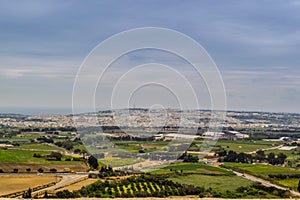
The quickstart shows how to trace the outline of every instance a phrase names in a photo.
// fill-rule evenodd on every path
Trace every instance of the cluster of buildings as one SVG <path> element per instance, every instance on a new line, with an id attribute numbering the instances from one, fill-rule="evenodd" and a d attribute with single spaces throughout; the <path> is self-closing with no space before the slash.
<path id="1" fill-rule="evenodd" d="M 202 128 L 209 127 L 213 114 L 208 110 L 196 110 L 184 111 L 173 109 L 159 110 L 161 109 L 119 109 L 121 110 L 106 111 L 102 111 L 95 113 L 89 113 L 77 115 L 43 115 L 39 116 L 11 115 L 0 114 L 0 126 L 23 128 L 30 127 L 30 128 L 41 127 L 60 127 L 91 126 L 112 126 L 149 129 L 173 127 L 184 127 L 195 128 L 200 127 Z M 234 130 L 263 128 L 275 131 L 300 131 L 300 114 L 278 113 L 243 112 L 232 111 L 224 112 L 220 110 L 220 113 L 224 114 L 224 118 L 213 118 L 219 127 L 232 127 Z M 244 134 L 238 133 L 227 131 L 229 132 L 215 133 L 206 132 L 204 136 L 227 138 L 233 137 L 238 139 L 248 137 Z"/>
<path id="2" fill-rule="evenodd" d="M 243 139 L 247 139 L 249 138 L 249 134 L 245 134 L 235 131 L 225 131 L 223 132 L 207 132 L 203 133 L 203 137 L 216 138 L 221 139 L 232 140 Z"/>

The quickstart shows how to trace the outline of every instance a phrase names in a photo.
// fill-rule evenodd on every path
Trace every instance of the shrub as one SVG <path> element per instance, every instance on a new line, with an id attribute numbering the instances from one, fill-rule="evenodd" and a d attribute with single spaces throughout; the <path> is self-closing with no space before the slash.
<path id="1" fill-rule="evenodd" d="M 57 171 L 57 169 L 53 168 L 51 168 L 50 171 L 52 173 L 56 173 Z"/>
<path id="2" fill-rule="evenodd" d="M 43 173 L 45 171 L 41 168 L 40 167 L 37 171 L 40 173 Z"/>
<path id="3" fill-rule="evenodd" d="M 37 158 L 41 158 L 42 157 L 41 154 L 35 153 L 34 152 L 33 157 Z"/>

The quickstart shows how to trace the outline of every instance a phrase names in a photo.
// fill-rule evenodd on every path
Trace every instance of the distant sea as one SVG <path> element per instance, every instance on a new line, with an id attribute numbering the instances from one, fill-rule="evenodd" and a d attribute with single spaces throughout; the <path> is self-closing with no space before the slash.
<path id="1" fill-rule="evenodd" d="M 16 114 L 33 115 L 39 115 L 56 114 L 72 114 L 72 108 L 29 108 L 11 107 L 0 107 L 0 113 L 7 113 Z"/>

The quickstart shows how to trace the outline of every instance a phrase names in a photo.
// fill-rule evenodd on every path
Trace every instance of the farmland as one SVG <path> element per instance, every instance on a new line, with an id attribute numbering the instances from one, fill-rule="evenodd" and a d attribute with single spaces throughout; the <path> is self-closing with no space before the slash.
<path id="1" fill-rule="evenodd" d="M 255 165 L 251 164 L 229 163 L 225 163 L 224 166 L 228 168 L 231 168 L 237 171 L 244 173 L 248 173 L 261 178 L 269 180 L 274 183 L 294 190 L 297 191 L 297 188 L 299 180 L 300 175 L 300 171 L 293 168 L 283 167 L 277 166 L 263 165 L 257 164 Z M 296 177 L 298 178 L 293 178 Z"/>
<path id="2" fill-rule="evenodd" d="M 22 175 L 14 175 L 16 176 L 10 175 L 6 175 L 8 176 L 1 175 L 0 178 L 0 186 L 1 184 L 0 191 L 0 195 L 3 195 L 21 191 L 26 190 L 29 188 L 32 188 L 58 181 L 60 179 L 59 178 L 52 176 L 46 176 Z"/>
<path id="3" fill-rule="evenodd" d="M 300 174 L 300 171 L 292 168 L 278 166 L 274 166 L 257 164 L 251 164 L 233 163 L 224 163 L 224 166 L 230 168 L 231 168 L 237 171 L 251 174 L 262 178 L 267 179 L 269 178 L 268 174 L 284 174 L 288 175 L 293 174 Z"/>
<path id="4" fill-rule="evenodd" d="M 61 188 L 55 192 L 66 190 L 72 191 L 82 189 L 80 188 L 85 187 L 96 182 L 97 181 L 99 180 L 97 179 L 88 179 L 81 181 L 70 185 L 65 187 Z"/>
<path id="5" fill-rule="evenodd" d="M 236 152 L 252 152 L 261 149 L 265 149 L 273 147 L 282 143 L 283 142 L 273 142 L 254 140 L 242 140 L 238 141 L 218 141 L 216 144 L 216 146 L 220 146 L 226 150 L 228 150 L 226 151 L 232 150 Z"/>
<path id="6" fill-rule="evenodd" d="M 176 163 L 153 172 L 153 174 L 168 175 L 169 180 L 183 184 L 189 184 L 206 188 L 206 189 L 210 188 L 224 192 L 227 190 L 232 191 L 236 189 L 241 186 L 249 186 L 252 182 L 236 176 L 230 171 L 223 169 L 210 166 L 198 163 Z M 232 184 L 227 184 L 230 182 Z"/>
<path id="7" fill-rule="evenodd" d="M 251 181 L 246 180 L 240 177 L 234 176 L 212 176 L 208 175 L 194 174 L 195 175 L 177 176 L 171 177 L 170 180 L 180 183 L 185 184 L 190 184 L 206 188 L 206 189 L 211 188 L 216 191 L 224 192 L 229 191 L 234 191 L 238 188 L 242 186 L 247 186 L 251 185 Z"/>
<path id="8" fill-rule="evenodd" d="M 18 150 L 12 149 L 14 150 L 0 150 L 0 158 L 1 162 L 7 162 L 26 163 L 35 163 L 48 164 L 49 162 L 44 159 L 40 158 L 36 158 L 32 156 L 34 155 L 32 154 L 37 153 L 41 155 L 46 155 L 52 153 L 49 151 L 40 151 L 22 150 Z"/>
<path id="9" fill-rule="evenodd" d="M 48 151 L 62 151 L 62 149 L 53 145 L 46 144 L 40 143 L 32 143 L 28 144 L 20 144 L 20 146 L 17 146 L 9 147 L 9 149 L 14 149 L 31 150 Z"/>
<path id="10" fill-rule="evenodd" d="M 84 163 L 76 162 L 78 163 L 68 164 L 45 164 L 27 163 L 23 163 L 5 162 L 0 162 L 0 169 L 7 173 L 9 173 L 13 172 L 14 169 L 18 169 L 18 172 L 22 173 L 29 172 L 26 170 L 30 169 L 30 173 L 37 173 L 39 169 L 43 169 L 44 172 L 50 172 L 51 169 L 56 169 L 58 173 L 59 172 L 74 171 L 83 172 L 87 171 L 87 167 Z"/>
<path id="11" fill-rule="evenodd" d="M 143 159 L 127 158 L 122 158 L 110 157 L 106 157 L 108 158 L 103 158 L 99 159 L 99 162 L 104 163 L 102 164 L 108 165 L 114 167 L 121 167 L 123 166 L 135 164 L 143 161 Z"/>
<path id="12" fill-rule="evenodd" d="M 61 161 L 50 160 L 46 160 L 43 156 L 49 155 L 53 151 L 45 150 L 31 150 L 9 149 L 5 150 L 1 149 L 0 152 L 0 169 L 6 172 L 11 172 L 15 169 L 18 169 L 19 172 L 28 172 L 27 169 L 30 169 L 30 172 L 37 172 L 38 169 L 42 168 L 45 172 L 49 172 L 49 170 L 54 168 L 58 171 L 63 172 L 67 167 L 71 170 L 80 171 L 86 171 L 87 167 L 86 164 L 80 161 L 68 161 L 64 160 L 69 156 L 63 156 Z M 28 146 L 38 146 L 44 149 L 44 145 L 33 144 Z M 33 154 L 38 154 L 43 157 L 34 157 Z"/>
<path id="13" fill-rule="evenodd" d="M 177 172 L 189 174 L 191 173 L 194 174 L 203 174 L 208 175 L 206 174 L 217 175 L 215 174 L 222 175 L 234 175 L 232 172 L 219 168 L 214 167 L 199 163 L 186 163 L 178 162 L 180 163 L 175 163 L 161 169 L 151 172 L 154 174 L 173 174 Z"/>
<path id="14" fill-rule="evenodd" d="M 133 141 L 119 141 L 113 143 L 116 145 L 120 148 L 128 152 L 137 153 L 141 150 L 142 150 L 146 153 L 156 151 L 160 149 L 168 144 L 168 142 L 164 141 L 145 141 L 141 142 Z"/>

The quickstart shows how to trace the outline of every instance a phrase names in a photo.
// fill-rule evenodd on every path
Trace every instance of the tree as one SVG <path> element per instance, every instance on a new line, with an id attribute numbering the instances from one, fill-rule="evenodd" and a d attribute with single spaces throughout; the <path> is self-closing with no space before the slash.
<path id="1" fill-rule="evenodd" d="M 237 162 L 242 163 L 247 163 L 247 154 L 246 154 L 242 152 L 243 153 L 239 153 L 237 156 Z"/>
<path id="2" fill-rule="evenodd" d="M 217 155 L 220 157 L 226 156 L 227 155 L 227 151 L 225 150 L 220 150 L 216 152 L 216 156 Z"/>
<path id="3" fill-rule="evenodd" d="M 238 154 L 237 156 L 237 153 L 231 150 L 230 150 L 227 155 L 224 159 L 225 162 L 236 162 L 237 158 Z"/>
<path id="4" fill-rule="evenodd" d="M 61 161 L 62 155 L 61 153 L 57 152 L 50 152 L 52 153 L 48 156 L 54 158 L 58 161 Z"/>
<path id="5" fill-rule="evenodd" d="M 43 173 L 45 171 L 41 168 L 40 167 L 37 171 L 40 173 Z"/>
<path id="6" fill-rule="evenodd" d="M 43 199 L 44 198 L 48 198 L 48 194 L 47 191 L 45 191 Z"/>
<path id="7" fill-rule="evenodd" d="M 279 153 L 276 160 L 276 164 L 282 164 L 280 165 L 284 164 L 285 160 L 287 157 L 285 154 L 281 153 Z"/>
<path id="8" fill-rule="evenodd" d="M 52 173 L 56 173 L 57 171 L 57 169 L 53 168 L 51 168 L 50 171 Z"/>
<path id="9" fill-rule="evenodd" d="M 24 198 L 31 198 L 32 196 L 32 191 L 30 187 L 22 196 Z"/>
<path id="10" fill-rule="evenodd" d="M 256 160 L 262 161 L 265 160 L 265 154 L 263 150 L 258 150 L 256 153 L 256 158 L 255 156 Z"/>
<path id="11" fill-rule="evenodd" d="M 78 148 L 74 150 L 75 155 L 76 154 L 80 154 L 81 153 L 81 149 L 78 149 Z"/>
<path id="12" fill-rule="evenodd" d="M 300 179 L 298 183 L 298 188 L 297 189 L 299 193 L 300 191 Z"/>
<path id="13" fill-rule="evenodd" d="M 99 165 L 98 162 L 97 158 L 95 158 L 95 157 L 91 155 L 88 159 L 88 163 L 91 168 L 96 169 L 97 169 Z"/>
<path id="14" fill-rule="evenodd" d="M 275 154 L 272 152 L 268 154 L 268 163 L 274 165 L 275 165 Z"/>

